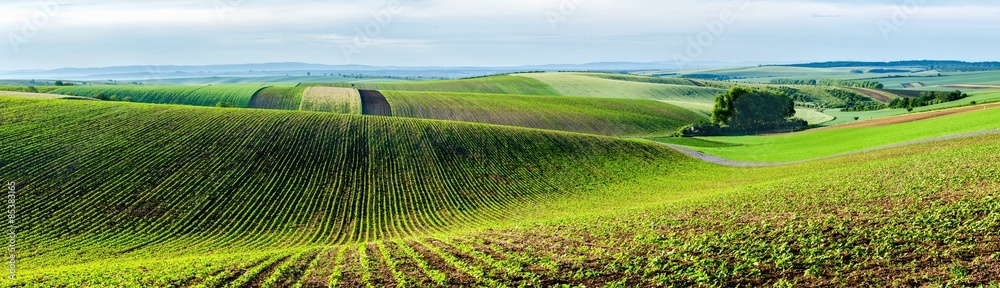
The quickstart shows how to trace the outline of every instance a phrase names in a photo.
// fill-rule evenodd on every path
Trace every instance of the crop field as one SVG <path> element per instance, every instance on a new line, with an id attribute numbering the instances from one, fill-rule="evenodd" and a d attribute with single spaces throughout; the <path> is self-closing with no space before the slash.
<path id="1" fill-rule="evenodd" d="M 382 91 L 392 107 L 392 116 L 461 121 L 586 133 L 613 136 L 655 136 L 672 134 L 685 125 L 706 120 L 705 118 L 688 110 L 657 101 L 624 99 L 611 99 L 580 97 L 559 97 L 489 94 L 429 92 Z"/>
<path id="2" fill-rule="evenodd" d="M 370 90 L 357 90 L 359 91 L 362 110 L 362 114 L 376 116 L 391 116 L 393 115 L 391 106 L 384 95 L 380 91 Z"/>
<path id="3" fill-rule="evenodd" d="M 1000 129 L 1000 113 L 997 107 L 919 121 L 872 127 L 828 129 L 781 135 L 733 137 L 704 137 L 705 140 L 739 145 L 724 148 L 697 147 L 696 150 L 712 155 L 734 160 L 760 162 L 779 162 L 805 160 L 910 141 L 951 135 Z"/>
<path id="4" fill-rule="evenodd" d="M 221 102 L 231 103 L 237 107 L 245 108 L 249 106 L 254 95 L 265 86 L 254 84 L 242 84 L 240 85 L 178 86 L 140 86 L 136 85 L 94 86 L 79 86 L 65 87 L 54 90 L 48 93 L 96 98 L 103 96 L 110 98 L 122 99 L 129 98 L 134 102 L 163 104 L 178 104 L 200 106 L 215 106 Z"/>
<path id="5" fill-rule="evenodd" d="M 226 109 L 95 101 L 44 100 L 0 97 L 0 178 L 23 179 L 18 203 L 21 213 L 19 278 L 2 285 L 43 286 L 348 287 L 363 286 L 553 286 L 557 285 L 616 286 L 795 286 L 988 285 L 1000 261 L 1000 201 L 994 196 L 999 187 L 1000 136 L 987 136 L 918 145 L 781 167 L 731 168 L 701 162 L 654 143 L 587 135 L 453 122 L 286 111 Z M 934 130 L 997 123 L 994 110 L 900 124 L 880 127 L 831 129 L 845 139 L 895 141 L 936 135 Z M 700 145 L 730 150 L 731 138 Z M 810 141 L 788 138 L 800 150 Z M 34 137 L 18 137 L 29 130 Z"/>
<path id="6" fill-rule="evenodd" d="M 389 82 L 319 83 L 303 83 L 302 86 L 325 86 L 349 88 L 364 90 L 387 90 L 410 91 L 445 92 L 485 93 L 500 94 L 539 95 L 561 95 L 557 91 L 540 81 L 527 77 L 506 75 L 468 79 L 450 80 L 416 81 Z"/>
<path id="7" fill-rule="evenodd" d="M 573 96 L 628 99 L 641 99 L 661 101 L 704 113 L 707 104 L 713 103 L 715 96 L 721 93 L 722 89 L 707 87 L 700 87 L 689 82 L 684 85 L 666 84 L 609 79 L 611 77 L 621 77 L 619 76 L 591 76 L 594 74 L 568 73 L 533 73 L 531 74 L 518 74 L 527 77 L 531 77 L 547 84 L 556 90 L 562 95 Z M 677 81 L 675 78 L 668 81 Z M 707 111 L 711 111 L 709 106 Z"/>
<path id="8" fill-rule="evenodd" d="M 256 92 L 251 99 L 248 108 L 272 109 L 283 110 L 298 110 L 302 101 L 304 88 L 296 87 L 266 87 Z"/>
<path id="9" fill-rule="evenodd" d="M 329 112 L 344 114 L 362 115 L 362 109 L 361 96 L 357 89 L 330 87 L 307 87 L 304 92 L 300 108 L 300 110 L 306 111 Z"/>

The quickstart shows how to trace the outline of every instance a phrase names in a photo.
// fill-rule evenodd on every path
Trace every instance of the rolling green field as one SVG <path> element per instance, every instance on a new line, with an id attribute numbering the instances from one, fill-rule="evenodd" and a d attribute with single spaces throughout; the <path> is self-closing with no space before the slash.
<path id="1" fill-rule="evenodd" d="M 662 80 L 674 83 L 684 83 L 683 85 L 673 84 L 662 84 L 662 82 L 636 81 L 626 76 L 607 74 L 601 76 L 585 73 L 533 73 L 529 74 L 518 74 L 525 77 L 529 77 L 540 80 L 555 89 L 560 95 L 607 98 L 657 100 L 699 112 L 705 115 L 710 113 L 715 96 L 722 92 L 722 89 L 698 86 L 687 80 L 668 79 Z M 644 79 L 643 77 L 635 76 L 634 78 Z"/>
<path id="2" fill-rule="evenodd" d="M 485 93 L 500 94 L 541 95 L 561 95 L 546 84 L 534 79 L 520 76 L 501 75 L 469 79 L 449 80 L 417 81 L 391 82 L 363 82 L 349 83 L 345 82 L 335 83 L 303 83 L 302 86 L 325 86 L 351 88 L 366 90 L 387 90 L 410 91 L 445 92 Z"/>
<path id="3" fill-rule="evenodd" d="M 3 285 L 40 286 L 348 287 L 367 286 L 555 286 L 565 284 L 593 286 L 787 286 L 996 285 L 991 273 L 1000 259 L 1000 215 L 999 184 L 1000 136 L 987 136 L 912 146 L 788 166 L 764 168 L 733 168 L 704 163 L 654 143 L 588 135 L 453 122 L 286 111 L 226 109 L 95 101 L 42 100 L 0 97 L 0 179 L 18 179 L 20 222 L 18 281 L 2 280 Z M 926 137 L 953 126 L 973 126 L 995 120 L 995 110 L 927 120 L 884 132 L 882 127 L 830 130 L 848 139 L 905 141 L 909 137 Z"/>
<path id="4" fill-rule="evenodd" d="M 964 133 L 1000 129 L 1000 110 L 995 108 L 913 122 L 874 127 L 832 129 L 797 133 L 765 136 L 721 137 L 703 137 L 704 140 L 739 145 L 725 148 L 697 147 L 697 150 L 708 154 L 734 160 L 758 162 L 780 162 L 806 160 L 910 141 Z"/>
<path id="5" fill-rule="evenodd" d="M 65 87 L 54 90 L 48 93 L 96 98 L 102 95 L 106 97 L 113 97 L 119 99 L 131 98 L 134 102 L 164 104 L 179 104 L 201 106 L 214 106 L 221 102 L 231 103 L 238 107 L 246 108 L 255 94 L 265 86 L 258 84 L 242 84 L 240 85 L 178 86 L 140 86 L 136 85 L 108 86 L 79 86 Z"/>
<path id="6" fill-rule="evenodd" d="M 248 108 L 273 109 L 282 110 L 298 110 L 302 101 L 303 95 L 304 87 L 266 87 L 256 92 L 248 105 Z"/>
<path id="7" fill-rule="evenodd" d="M 559 97 L 489 94 L 429 92 L 383 91 L 392 108 L 393 116 L 404 117 L 461 121 L 565 131 L 612 136 L 636 136 L 669 135 L 686 125 L 707 120 L 703 117 L 685 109 L 660 102 L 645 100 L 607 99 L 580 97 Z"/>

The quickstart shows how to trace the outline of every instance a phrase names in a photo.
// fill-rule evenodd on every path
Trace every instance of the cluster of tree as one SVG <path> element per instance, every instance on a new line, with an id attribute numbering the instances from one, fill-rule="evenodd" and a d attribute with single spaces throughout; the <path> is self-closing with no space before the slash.
<path id="1" fill-rule="evenodd" d="M 117 101 L 130 102 L 134 102 L 134 99 L 131 97 L 120 97 L 117 95 L 108 95 L 103 92 L 98 92 L 93 98 L 106 101 Z"/>
<path id="2" fill-rule="evenodd" d="M 796 102 L 812 102 L 815 100 L 806 93 L 794 88 L 785 86 L 768 86 L 769 90 L 777 93 L 786 95 L 791 99 Z"/>
<path id="3" fill-rule="evenodd" d="M 872 111 L 885 109 L 884 103 L 873 101 L 867 97 L 854 92 L 838 89 L 828 89 L 826 92 L 845 103 L 838 108 L 842 108 L 842 111 Z"/>
<path id="4" fill-rule="evenodd" d="M 918 67 L 930 70 L 936 70 L 944 72 L 958 72 L 987 71 L 1000 70 L 1000 62 L 975 62 L 953 61 L 919 60 L 911 61 L 875 62 L 838 61 L 832 62 L 826 62 L 799 64 L 784 66 L 811 68 L 829 68 L 852 67 Z"/>
<path id="5" fill-rule="evenodd" d="M 864 74 L 865 72 L 863 70 L 859 69 L 854 69 L 850 71 L 850 73 L 855 74 Z"/>
<path id="6" fill-rule="evenodd" d="M 60 80 L 56 80 L 58 81 L 54 81 L 53 86 L 75 86 L 75 83 L 65 82 L 64 82 Z"/>
<path id="7" fill-rule="evenodd" d="M 926 106 L 960 100 L 969 96 L 959 90 L 950 92 L 930 91 L 922 92 L 919 97 L 913 98 L 897 98 L 890 102 L 888 106 L 891 108 L 904 108 L 908 109 Z"/>
<path id="8" fill-rule="evenodd" d="M 769 84 L 782 85 L 799 85 L 822 86 L 832 86 L 851 87 L 875 89 L 881 89 L 885 87 L 882 83 L 875 81 L 862 81 L 840 80 L 827 79 L 819 80 L 814 79 L 808 80 L 784 79 L 772 79 Z"/>
<path id="9" fill-rule="evenodd" d="M 796 130 L 808 125 L 804 121 L 794 118 L 795 112 L 794 102 L 787 96 L 783 94 L 755 88 L 734 87 L 716 97 L 711 123 L 692 125 L 681 129 L 680 134 L 686 136 L 724 135 L 741 134 L 748 134 L 786 130 Z"/>

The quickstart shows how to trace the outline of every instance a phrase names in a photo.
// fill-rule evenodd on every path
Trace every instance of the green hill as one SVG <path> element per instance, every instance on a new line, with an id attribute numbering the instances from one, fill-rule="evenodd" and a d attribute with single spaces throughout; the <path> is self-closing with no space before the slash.
<path id="1" fill-rule="evenodd" d="M 0 178 L 18 181 L 20 192 L 22 269 L 26 271 L 97 260 L 110 255 L 169 255 L 219 250 L 257 250 L 366 241 L 470 227 L 513 217 L 512 208 L 570 196 L 595 188 L 676 170 L 689 160 L 662 146 L 595 136 L 451 122 L 299 112 L 208 108 L 111 102 L 0 98 L 2 148 Z"/>
<path id="2" fill-rule="evenodd" d="M 257 84 L 242 84 L 238 85 L 177 86 L 150 86 L 128 85 L 100 86 L 74 86 L 60 88 L 47 93 L 117 100 L 129 98 L 134 102 L 164 104 L 179 104 L 199 106 L 214 106 L 221 102 L 227 102 L 243 108 L 248 107 L 254 95 L 265 86 Z"/>
<path id="3" fill-rule="evenodd" d="M 388 90 L 411 91 L 444 92 L 484 93 L 503 94 L 538 95 L 561 95 L 557 91 L 540 81 L 528 77 L 505 75 L 467 79 L 449 80 L 415 81 L 385 82 L 361 82 L 349 83 L 345 82 L 333 83 L 304 83 L 300 86 L 325 86 L 349 88 L 354 88 L 364 90 Z"/>
<path id="4" fill-rule="evenodd" d="M 644 99 L 661 101 L 693 110 L 709 115 L 715 97 L 723 91 L 723 89 L 696 86 L 693 82 L 684 80 L 683 85 L 673 84 L 662 84 L 648 79 L 653 77 L 607 75 L 584 73 L 533 73 L 519 75 L 536 79 L 547 84 L 556 90 L 560 95 L 606 98 L 633 99 Z M 678 79 L 660 80 L 679 84 Z M 646 79 L 642 81 L 633 81 L 637 79 Z"/>
<path id="5" fill-rule="evenodd" d="M 675 132 L 682 126 L 707 120 L 699 115 L 682 108 L 656 101 L 624 99 L 609 99 L 578 97 L 561 97 L 460 93 L 431 92 L 382 91 L 391 105 L 393 116 L 462 121 L 565 131 L 614 136 L 634 136 L 667 135 Z"/>
<path id="6" fill-rule="evenodd" d="M 694 160 L 655 143 L 569 133 L 455 122 L 292 111 L 232 109 L 94 101 L 48 100 L 0 97 L 0 179 L 18 182 L 18 280 L 0 279 L 2 286 L 186 287 L 529 286 L 579 285 L 594 286 L 756 286 L 797 285 L 888 286 L 898 283 L 919 284 L 988 285 L 996 253 L 992 241 L 1000 230 L 1000 201 L 996 198 L 1000 137 L 996 135 L 918 145 L 780 167 L 728 168 Z M 862 127 L 870 132 L 847 135 L 859 141 L 902 140 L 874 127 Z M 931 121 L 908 129 L 925 134 L 940 128 Z M 981 115 L 946 122 L 969 125 L 984 121 Z M 829 144 L 788 141 L 800 146 Z"/>

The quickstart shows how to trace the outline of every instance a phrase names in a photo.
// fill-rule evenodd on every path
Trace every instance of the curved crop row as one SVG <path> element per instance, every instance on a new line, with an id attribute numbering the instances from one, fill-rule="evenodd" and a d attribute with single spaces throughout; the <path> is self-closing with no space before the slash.
<path id="1" fill-rule="evenodd" d="M 200 106 L 215 106 L 221 103 L 228 103 L 238 107 L 248 108 L 254 95 L 262 89 L 262 85 L 245 84 L 241 85 L 218 85 L 196 86 L 150 86 L 128 85 L 100 86 L 74 86 L 59 88 L 48 93 L 79 96 L 109 100 L 127 100 L 144 103 L 167 104 L 178 104 Z"/>
<path id="2" fill-rule="evenodd" d="M 37 100 L 0 97 L 0 178 L 19 182 L 24 196 L 18 203 L 25 219 L 19 241 L 25 245 L 25 269 L 96 261 L 108 255 L 197 253 L 227 249 L 282 247 L 367 241 L 468 227 L 516 216 L 513 209 L 525 204 L 564 198 L 599 187 L 675 170 L 683 156 L 659 145 L 596 136 L 452 122 L 268 110 L 223 109 L 94 101 Z M 80 255 L 79 247 L 94 247 L 93 251 Z"/>
<path id="3" fill-rule="evenodd" d="M 427 92 L 383 91 L 392 108 L 392 116 L 403 117 L 450 120 L 565 131 L 614 136 L 633 136 L 666 135 L 677 131 L 680 127 L 706 120 L 700 115 L 682 108 L 661 102 L 647 100 L 590 98 L 582 97 L 557 97 L 487 94 Z"/>
<path id="4" fill-rule="evenodd" d="M 298 110 L 303 97 L 304 88 L 296 87 L 266 87 L 256 92 L 251 99 L 247 108 L 275 109 L 280 110 Z"/>

